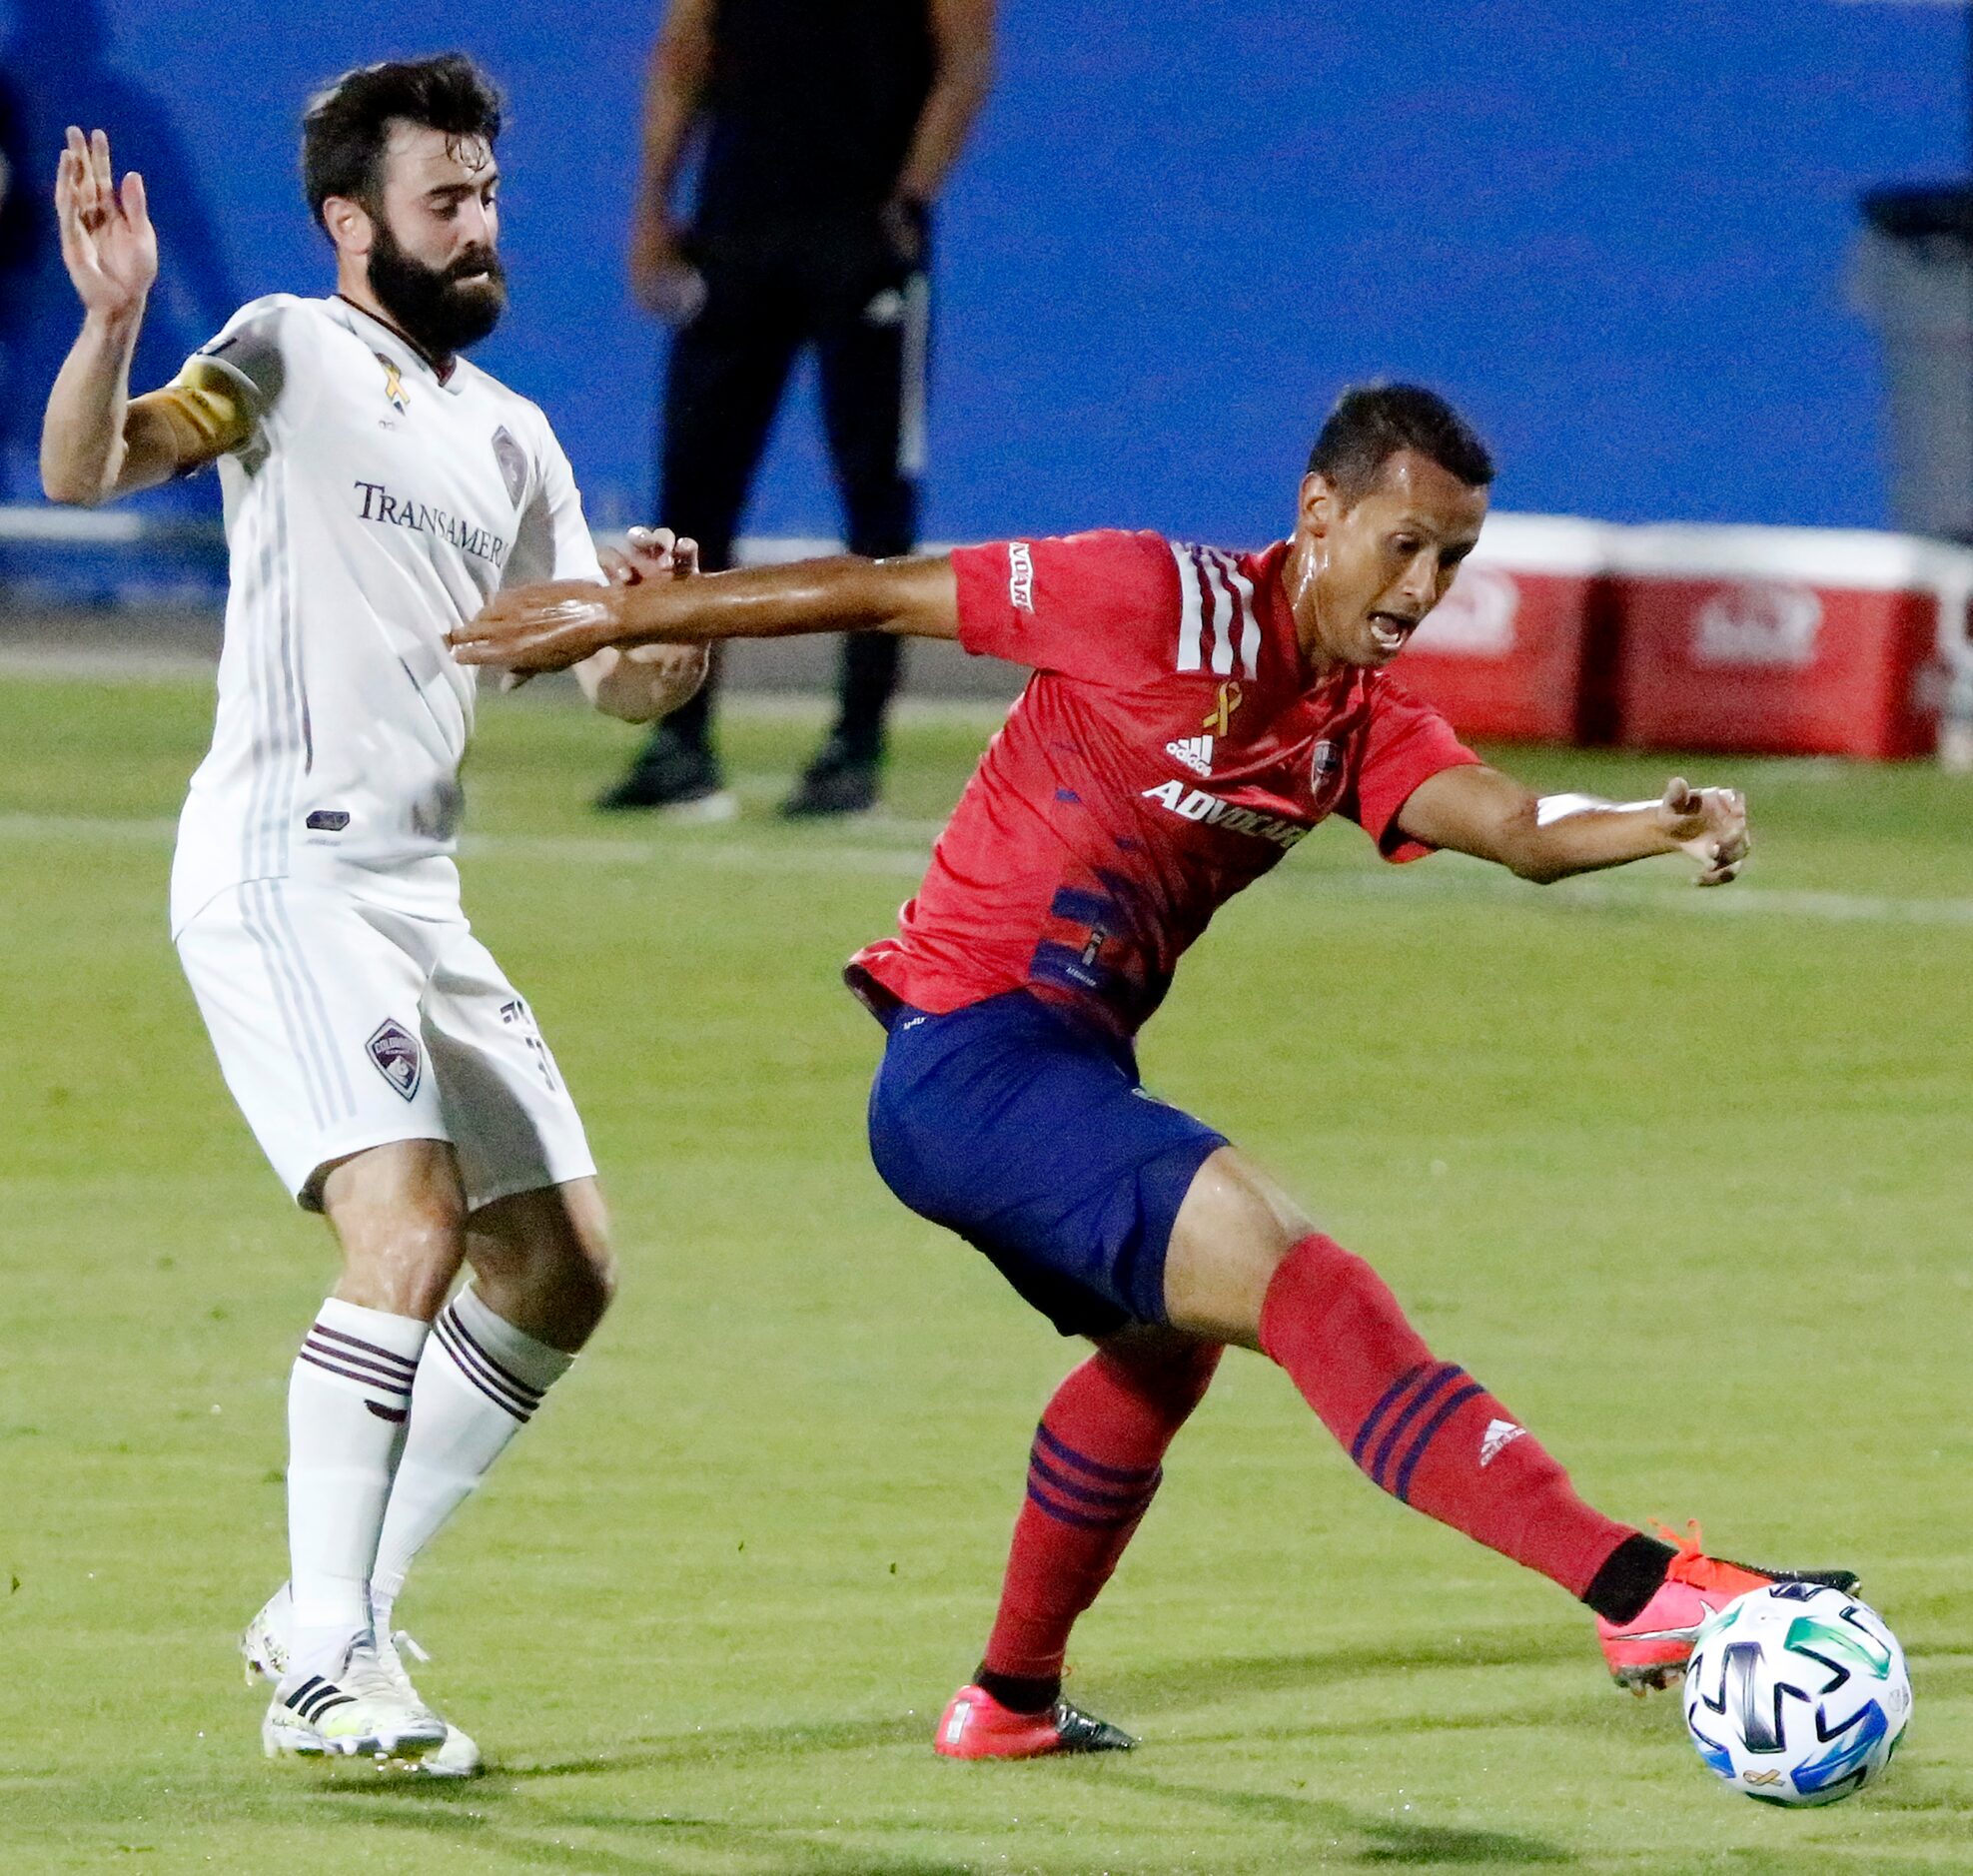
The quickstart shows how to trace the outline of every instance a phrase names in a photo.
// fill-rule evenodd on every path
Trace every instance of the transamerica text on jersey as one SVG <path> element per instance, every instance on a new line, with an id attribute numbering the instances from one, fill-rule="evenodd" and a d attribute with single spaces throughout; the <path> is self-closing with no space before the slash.
<path id="1" fill-rule="evenodd" d="M 362 494 L 361 519 L 437 534 L 467 554 L 498 567 L 504 559 L 508 541 L 485 528 L 473 526 L 444 509 L 391 492 L 382 484 L 359 479 L 354 485 Z"/>

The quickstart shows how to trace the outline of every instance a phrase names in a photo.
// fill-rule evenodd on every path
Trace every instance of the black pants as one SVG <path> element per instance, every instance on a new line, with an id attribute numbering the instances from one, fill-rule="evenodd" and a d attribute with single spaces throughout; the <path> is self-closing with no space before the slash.
<path id="1" fill-rule="evenodd" d="M 927 273 L 898 259 L 876 226 L 850 225 L 698 241 L 691 255 L 708 287 L 705 306 L 673 339 L 666 373 L 661 452 L 659 519 L 698 541 L 708 571 L 730 566 L 734 533 L 793 364 L 805 346 L 817 351 L 824 428 L 844 512 L 850 552 L 878 557 L 909 552 L 916 542 L 918 486 L 923 458 L 929 300 Z M 836 734 L 854 760 L 875 760 L 882 752 L 886 711 L 900 675 L 900 641 L 886 634 L 857 633 L 844 637 Z M 700 747 L 706 743 L 716 688 L 717 664 L 704 687 L 666 722 L 670 732 Z"/>

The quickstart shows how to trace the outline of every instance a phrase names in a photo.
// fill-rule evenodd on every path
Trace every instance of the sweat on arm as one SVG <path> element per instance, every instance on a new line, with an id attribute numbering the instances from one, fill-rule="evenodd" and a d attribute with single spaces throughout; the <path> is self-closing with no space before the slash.
<path id="1" fill-rule="evenodd" d="M 876 560 L 846 555 L 715 573 L 683 580 L 603 587 L 560 579 L 500 592 L 475 618 L 454 629 L 450 639 L 459 662 L 531 675 L 567 668 L 607 646 L 710 643 L 726 639 L 872 630 L 928 638 L 952 638 L 959 632 L 953 573 L 947 556 L 913 556 Z"/>

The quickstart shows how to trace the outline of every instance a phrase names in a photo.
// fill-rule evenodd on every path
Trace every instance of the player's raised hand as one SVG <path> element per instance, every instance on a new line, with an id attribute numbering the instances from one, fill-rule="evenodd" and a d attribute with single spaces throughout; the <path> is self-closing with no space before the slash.
<path id="1" fill-rule="evenodd" d="M 55 197 L 62 257 L 88 316 L 121 320 L 141 313 L 158 271 L 157 239 L 149 218 L 143 177 L 134 171 L 126 174 L 120 188 L 115 184 L 107 134 L 96 129 L 87 140 L 80 129 L 70 125 L 58 168 Z"/>
<path id="2" fill-rule="evenodd" d="M 689 537 L 680 537 L 668 528 L 631 527 L 627 534 L 627 553 L 605 548 L 599 556 L 600 564 L 613 585 L 629 585 L 660 578 L 688 578 L 699 574 L 698 543 Z"/>
<path id="3" fill-rule="evenodd" d="M 1744 794 L 1734 789 L 1693 789 L 1680 777 L 1669 781 L 1657 809 L 1660 824 L 1667 836 L 1696 861 L 1701 869 L 1695 883 L 1703 887 L 1731 882 L 1751 847 Z"/>

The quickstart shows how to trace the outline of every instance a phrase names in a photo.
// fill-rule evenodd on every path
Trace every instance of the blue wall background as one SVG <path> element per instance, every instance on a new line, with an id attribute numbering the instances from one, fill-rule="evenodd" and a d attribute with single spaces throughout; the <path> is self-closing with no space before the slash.
<path id="1" fill-rule="evenodd" d="M 1242 540 L 1278 531 L 1314 424 L 1339 384 L 1379 373 L 1423 377 L 1466 404 L 1497 445 L 1502 505 L 1618 517 L 1881 525 L 1885 516 L 1874 346 L 1841 284 L 1859 188 L 1890 177 L 1944 177 L 1960 168 L 1967 112 L 1960 8 L 1793 0 L 1633 9 L 1573 0 L 1416 0 L 1402 7 L 1184 0 L 1133 10 L 1087 0 L 1006 0 L 999 86 L 942 216 L 929 531 L 950 538 L 1120 520 Z M 629 305 L 620 268 L 643 59 L 656 12 L 582 0 L 541 9 L 372 0 L 0 0 L 0 62 L 52 118 L 103 119 L 147 170 L 170 261 L 146 369 L 164 372 L 238 301 L 272 289 L 324 291 L 327 256 L 297 197 L 292 126 L 311 83 L 359 60 L 462 44 L 501 76 L 513 106 L 503 157 L 514 312 L 481 357 L 549 409 L 602 522 L 643 514 L 658 331 Z M 835 511 L 805 402 L 785 418 L 751 517 L 760 531 L 825 531 Z M 3 393 L 16 446 L 72 327 L 61 289 L 31 309 Z"/>

